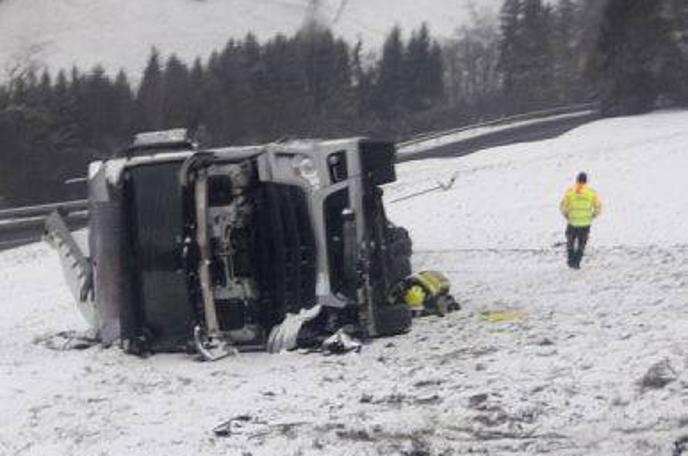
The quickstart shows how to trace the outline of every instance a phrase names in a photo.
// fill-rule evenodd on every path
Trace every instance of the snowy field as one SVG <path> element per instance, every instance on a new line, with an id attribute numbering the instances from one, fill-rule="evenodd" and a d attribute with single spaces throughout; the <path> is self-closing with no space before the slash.
<path id="1" fill-rule="evenodd" d="M 264 41 L 278 33 L 293 34 L 304 22 L 308 0 L 1 0 L 0 5 L 0 61 L 9 66 L 29 55 L 54 70 L 78 65 L 83 71 L 101 63 L 111 74 L 124 66 L 136 81 L 147 60 L 152 46 L 156 46 L 165 56 L 175 53 L 188 62 L 199 56 L 205 58 L 214 50 L 222 48 L 229 38 L 242 38 L 250 31 Z M 355 43 L 360 38 L 368 50 L 377 51 L 391 28 L 397 23 L 408 34 L 424 21 L 429 23 L 434 36 L 447 37 L 469 20 L 469 0 L 394 0 L 392 9 L 389 0 L 321 0 L 320 20 L 332 28 L 335 34 Z M 481 0 L 475 3 L 480 11 L 496 13 L 502 0 Z M 0 65 L 0 77 L 6 77 L 2 72 L 7 69 Z"/>
<path id="2" fill-rule="evenodd" d="M 409 227 L 416 244 L 415 266 L 446 271 L 465 310 L 443 318 L 432 317 L 417 322 L 409 335 L 376 341 L 359 353 L 330 358 L 315 354 L 246 354 L 216 363 L 198 363 L 184 355 L 157 355 L 144 361 L 113 350 L 53 351 L 40 342 L 48 335 L 81 327 L 62 280 L 57 258 L 44 244 L 0 253 L 0 286 L 3 292 L 0 346 L 0 455 L 399 455 L 428 456 L 472 454 L 637 455 L 671 455 L 673 441 L 688 433 L 688 182 L 688 112 L 678 111 L 594 122 L 553 140 L 497 148 L 461 158 L 402 164 L 399 181 L 386 190 L 391 218 Z M 592 231 L 589 253 L 580 272 L 567 269 L 562 248 L 563 221 L 558 213 L 559 199 L 578 171 L 585 169 L 602 198 L 605 212 Z M 452 189 L 394 203 L 397 199 L 457 175 Z M 216 437 L 212 428 L 232 418 L 231 435 Z M 509 322 L 486 318 L 484 312 L 514 312 Z"/>

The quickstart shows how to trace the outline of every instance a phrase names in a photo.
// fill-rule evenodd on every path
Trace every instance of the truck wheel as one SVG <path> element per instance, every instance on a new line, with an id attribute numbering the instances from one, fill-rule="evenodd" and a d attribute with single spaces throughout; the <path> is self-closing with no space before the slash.
<path id="1" fill-rule="evenodd" d="M 382 305 L 377 309 L 376 316 L 376 324 L 378 336 L 390 336 L 405 333 L 410 330 L 412 323 L 412 313 L 410 307 L 405 304 Z"/>
<path id="2" fill-rule="evenodd" d="M 387 259 L 390 266 L 391 277 L 392 281 L 396 281 L 401 280 L 409 276 L 412 272 L 410 259 L 412 252 L 412 243 L 407 231 L 403 228 L 399 227 L 393 227 L 389 229 L 387 236 L 388 248 L 388 254 Z"/>

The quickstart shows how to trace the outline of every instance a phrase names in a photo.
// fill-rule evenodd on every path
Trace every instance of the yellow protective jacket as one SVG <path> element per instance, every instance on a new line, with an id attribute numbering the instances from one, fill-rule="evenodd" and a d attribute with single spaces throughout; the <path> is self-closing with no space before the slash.
<path id="1" fill-rule="evenodd" d="M 597 193 L 585 184 L 578 184 L 569 189 L 562 200 L 560 205 L 560 209 L 563 215 L 567 218 L 569 225 L 576 227 L 584 227 L 591 226 L 594 219 L 600 215 L 602 208 L 600 199 Z"/>

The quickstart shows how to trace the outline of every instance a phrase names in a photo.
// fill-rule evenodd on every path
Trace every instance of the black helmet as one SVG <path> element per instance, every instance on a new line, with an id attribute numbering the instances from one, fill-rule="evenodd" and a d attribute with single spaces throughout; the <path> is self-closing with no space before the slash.
<path id="1" fill-rule="evenodd" d="M 583 184 L 587 183 L 587 174 L 584 172 L 580 172 L 577 177 L 576 181 L 579 183 Z"/>

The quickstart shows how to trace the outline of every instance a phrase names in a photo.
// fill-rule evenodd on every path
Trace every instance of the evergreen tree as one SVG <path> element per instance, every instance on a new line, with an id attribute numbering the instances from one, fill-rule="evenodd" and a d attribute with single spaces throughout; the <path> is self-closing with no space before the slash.
<path id="1" fill-rule="evenodd" d="M 10 97 L 9 92 L 5 86 L 0 86 L 0 112 L 3 112 L 7 109 L 10 102 Z"/>
<path id="2" fill-rule="evenodd" d="M 560 0 L 556 7 L 554 14 L 554 28 L 552 36 L 552 44 L 554 55 L 554 75 L 556 98 L 560 103 L 569 103 L 583 100 L 584 90 L 582 78 L 581 39 L 582 35 L 581 12 L 577 3 L 573 0 Z"/>
<path id="3" fill-rule="evenodd" d="M 164 98 L 163 77 L 160 62 L 160 57 L 157 49 L 153 48 L 146 67 L 144 71 L 143 78 L 136 98 L 137 112 L 137 124 L 140 130 L 159 130 L 163 127 L 164 119 L 163 102 Z"/>
<path id="4" fill-rule="evenodd" d="M 650 2 L 643 0 L 609 0 L 604 11 L 603 19 L 592 64 L 591 75 L 594 79 L 602 102 L 604 111 L 611 114 L 622 113 L 636 113 L 649 110 L 654 106 L 660 95 L 670 98 L 678 96 L 681 81 L 676 78 L 676 73 L 685 63 L 677 41 L 672 21 L 666 15 L 666 3 L 659 1 Z"/>
<path id="5" fill-rule="evenodd" d="M 502 7 L 500 16 L 501 26 L 501 37 L 499 49 L 499 62 L 498 66 L 502 76 L 502 80 L 503 94 L 508 105 L 513 108 L 520 109 L 520 92 L 524 78 L 523 72 L 524 72 L 522 59 L 522 31 L 521 27 L 522 15 L 522 4 L 521 0 L 505 0 Z"/>
<path id="6" fill-rule="evenodd" d="M 200 58 L 196 58 L 189 75 L 189 82 L 191 89 L 191 104 L 189 116 L 189 127 L 202 147 L 208 145 L 210 141 L 210 137 L 204 122 L 203 111 L 203 94 L 205 82 L 205 73 L 202 62 Z"/>
<path id="7" fill-rule="evenodd" d="M 394 128 L 399 126 L 395 125 L 401 118 L 403 111 L 403 102 L 406 97 L 406 80 L 404 54 L 404 45 L 401 38 L 401 30 L 398 26 L 393 28 L 391 32 L 387 37 L 384 44 L 382 57 L 379 67 L 379 73 L 375 93 L 375 107 L 380 116 L 383 121 Z"/>
<path id="8" fill-rule="evenodd" d="M 77 103 L 69 81 L 64 71 L 59 71 L 52 93 L 52 103 L 49 108 L 56 122 L 56 128 L 61 138 L 60 142 L 65 150 L 71 153 L 75 153 L 84 146 L 83 140 L 84 136 L 83 131 L 84 125 L 79 124 Z"/>
<path id="9" fill-rule="evenodd" d="M 168 60 L 166 64 L 163 76 L 163 98 L 162 102 L 163 122 L 163 128 L 183 128 L 189 126 L 192 120 L 193 99 L 193 95 L 190 78 L 189 69 L 173 54 Z"/>
<path id="10" fill-rule="evenodd" d="M 64 180 L 68 175 L 73 164 L 65 154 L 66 146 L 58 120 L 49 109 L 49 105 L 40 105 L 36 83 L 33 79 L 26 93 L 28 97 L 20 104 L 16 104 L 8 96 L 6 100 L 7 104 L 0 111 L 0 194 L 6 195 L 13 204 L 21 205 L 41 202 L 58 201 L 65 198 Z"/>
<path id="11" fill-rule="evenodd" d="M 259 141 L 265 128 L 271 129 L 270 123 L 271 116 L 270 107 L 273 102 L 268 85 L 269 76 L 266 69 L 264 58 L 264 49 L 253 34 L 248 34 L 239 49 L 239 56 L 238 65 L 239 73 L 237 74 L 240 85 L 235 93 L 237 98 L 242 98 L 237 108 L 245 115 L 244 140 L 248 142 Z"/>
<path id="12" fill-rule="evenodd" d="M 424 23 L 419 30 L 413 32 L 407 46 L 404 62 L 405 69 L 404 74 L 406 78 L 405 85 L 406 92 L 405 105 L 410 111 L 419 111 L 427 107 L 428 101 L 426 91 L 427 82 L 426 77 L 429 65 L 431 44 L 427 24 Z"/>
<path id="13" fill-rule="evenodd" d="M 544 4 L 542 0 L 505 0 L 501 14 L 501 31 L 499 68 L 502 75 L 504 97 L 509 111 L 522 112 L 545 107 L 555 99 L 554 81 L 555 73 L 554 56 L 552 46 L 553 15 L 549 6 Z"/>
<path id="14" fill-rule="evenodd" d="M 522 108 L 529 110 L 537 109 L 545 107 L 549 101 L 554 99 L 554 74 L 553 55 L 551 45 L 551 22 L 552 16 L 549 6 L 545 6 L 541 0 L 524 0 L 521 39 L 520 43 L 521 79 L 519 83 L 519 96 L 522 101 Z"/>
<path id="15" fill-rule="evenodd" d="M 133 117 L 135 110 L 134 95 L 126 73 L 121 69 L 116 76 L 113 88 L 114 116 L 111 130 L 117 143 L 116 148 L 120 150 L 124 148 L 135 132 L 136 127 L 133 122 Z"/>
<path id="16" fill-rule="evenodd" d="M 52 79 L 50 75 L 47 71 L 44 71 L 41 76 L 35 91 L 35 99 L 34 104 L 40 106 L 47 106 L 51 105 L 52 101 Z"/>
<path id="17" fill-rule="evenodd" d="M 352 51 L 352 85 L 354 92 L 355 102 L 355 108 L 357 115 L 356 125 L 357 129 L 366 128 L 370 128 L 378 122 L 374 112 L 375 106 L 373 99 L 374 95 L 375 73 L 373 68 L 366 68 L 362 60 L 362 55 L 363 43 L 359 40 Z"/>
<path id="18" fill-rule="evenodd" d="M 666 73 L 670 76 L 674 76 L 665 82 L 672 88 L 673 97 L 684 106 L 688 104 L 688 3 L 684 0 L 666 0 L 665 16 L 671 25 L 674 47 L 670 56 L 670 60 Z"/>
<path id="19" fill-rule="evenodd" d="M 78 121 L 83 128 L 85 135 L 84 140 L 91 148 L 111 154 L 117 150 L 117 141 L 112 128 L 117 122 L 118 113 L 116 105 L 117 100 L 113 90 L 112 83 L 102 67 L 95 67 L 91 73 L 83 77 L 80 83 L 80 89 L 77 97 Z"/>
<path id="20" fill-rule="evenodd" d="M 424 23 L 419 30 L 413 33 L 409 41 L 404 62 L 406 81 L 406 93 L 405 104 L 408 110 L 412 112 L 424 110 L 434 106 L 441 100 L 444 91 L 443 68 L 441 50 L 436 42 L 432 42 L 427 24 Z"/>
<path id="21" fill-rule="evenodd" d="M 434 40 L 430 52 L 425 81 L 425 92 L 428 100 L 430 100 L 428 107 L 435 107 L 440 104 L 444 104 L 445 100 L 444 59 L 441 46 Z"/>
<path id="22" fill-rule="evenodd" d="M 271 140 L 290 135 L 302 135 L 313 134 L 313 110 L 315 95 L 309 93 L 309 83 L 312 90 L 318 90 L 320 82 L 314 79 L 310 81 L 304 63 L 307 54 L 305 37 L 300 40 L 289 39 L 284 36 L 278 36 L 266 44 L 263 55 L 264 72 L 262 89 L 259 93 L 259 98 L 265 105 L 265 115 L 270 125 L 265 132 Z"/>
<path id="23" fill-rule="evenodd" d="M 326 135 L 329 131 L 336 130 L 335 125 L 345 123 L 340 121 L 351 119 L 352 105 L 350 97 L 350 91 L 352 75 L 349 60 L 349 48 L 343 41 L 336 41 L 330 30 L 322 28 L 313 23 L 300 32 L 293 43 L 299 50 L 299 60 L 304 69 L 304 77 L 306 97 L 309 103 L 310 118 L 305 133 L 311 136 L 319 136 Z"/>

